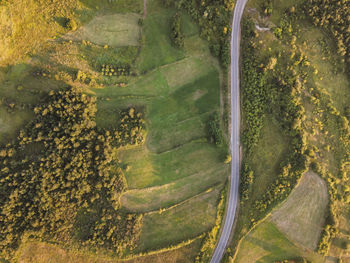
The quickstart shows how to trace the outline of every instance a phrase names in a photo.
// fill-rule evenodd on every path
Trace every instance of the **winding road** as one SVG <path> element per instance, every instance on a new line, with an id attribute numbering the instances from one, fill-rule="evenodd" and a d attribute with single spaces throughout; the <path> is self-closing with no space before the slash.
<path id="1" fill-rule="evenodd" d="M 231 140 L 230 144 L 232 157 L 230 183 L 230 190 L 224 225 L 221 235 L 216 247 L 212 258 L 210 262 L 213 263 L 219 263 L 221 260 L 226 250 L 234 222 L 237 208 L 239 192 L 240 155 L 240 92 L 239 77 L 240 69 L 239 65 L 240 43 L 240 26 L 241 20 L 245 6 L 248 0 L 237 0 L 233 17 L 231 41 Z"/>

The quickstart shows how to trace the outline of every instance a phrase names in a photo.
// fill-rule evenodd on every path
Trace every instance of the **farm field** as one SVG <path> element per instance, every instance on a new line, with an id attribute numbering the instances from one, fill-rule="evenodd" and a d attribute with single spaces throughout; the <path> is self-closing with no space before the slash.
<path id="1" fill-rule="evenodd" d="M 55 39 L 46 41 L 51 35 L 43 31 L 39 50 L 38 43 L 27 43 L 36 53 L 25 56 L 20 55 L 23 62 L 0 70 L 1 96 L 6 98 L 0 106 L 0 143 L 17 138 L 19 130 L 34 118 L 33 106 L 41 102 L 49 91 L 72 86 L 97 99 L 96 125 L 98 129 L 113 130 L 119 126 L 121 112 L 131 108 L 141 113 L 145 122 L 145 140 L 140 144 L 124 146 L 112 151 L 118 162 L 118 170 L 125 176 L 127 188 L 119 197 L 122 212 L 143 215 L 140 238 L 133 251 L 127 251 L 125 256 L 146 252 L 151 254 L 123 262 L 192 262 L 199 252 L 203 236 L 216 224 L 217 208 L 221 191 L 224 187 L 229 173 L 229 165 L 224 163 L 228 153 L 225 144 L 217 146 L 209 138 L 208 123 L 211 118 L 220 112 L 220 91 L 223 85 L 218 61 L 211 55 L 207 42 L 200 38 L 198 27 L 185 12 L 180 12 L 185 38 L 183 48 L 174 47 L 170 37 L 171 18 L 177 11 L 173 8 L 166 8 L 157 0 L 147 0 L 147 14 L 143 14 L 143 1 L 104 1 L 82 0 L 77 7 L 79 16 L 70 16 L 76 23 L 76 28 L 53 28 Z M 77 246 L 74 240 L 62 243 L 53 239 L 52 244 L 36 241 L 29 241 L 19 248 L 15 256 L 22 262 L 71 262 L 119 262 L 110 250 L 94 252 L 94 248 L 79 251 L 69 248 Z M 105 74 L 106 65 L 118 71 L 118 67 L 128 67 L 128 74 Z M 193 239 L 190 244 L 181 244 Z"/>
<path id="2" fill-rule="evenodd" d="M 324 262 L 324 257 L 313 252 L 317 245 L 322 228 L 327 204 L 327 189 L 325 183 L 319 176 L 313 173 L 306 173 L 301 180 L 298 186 L 292 192 L 289 197 L 266 218 L 260 223 L 246 236 L 242 240 L 239 246 L 235 262 L 271 262 L 301 258 L 305 258 L 313 262 Z"/>
<path id="3" fill-rule="evenodd" d="M 260 224 L 250 233 L 245 237 L 240 245 L 238 253 L 235 262 L 272 262 L 297 259 L 301 257 L 306 258 L 312 262 L 324 262 L 321 256 L 300 248 L 287 239 L 284 234 L 280 232 L 274 224 L 268 221 L 265 221 Z"/>
<path id="4" fill-rule="evenodd" d="M 123 261 L 106 257 L 102 257 L 94 255 L 90 255 L 82 252 L 76 252 L 68 251 L 50 244 L 37 242 L 32 242 L 26 245 L 23 245 L 19 250 L 19 261 L 25 263 L 48 263 L 46 262 L 59 263 L 63 262 L 72 263 L 117 263 L 121 262 L 134 263 L 146 263 L 148 262 L 161 263 L 165 261 L 172 263 L 181 262 L 186 263 L 193 262 L 193 260 L 196 255 L 195 251 L 197 251 L 200 247 L 200 239 L 190 244 L 177 249 L 165 252 L 162 252 L 151 255 L 138 257 L 134 259 Z"/>

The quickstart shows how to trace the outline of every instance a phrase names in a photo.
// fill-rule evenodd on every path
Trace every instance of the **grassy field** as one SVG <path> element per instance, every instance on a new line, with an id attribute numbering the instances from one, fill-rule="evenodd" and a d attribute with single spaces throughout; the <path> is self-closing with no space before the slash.
<path id="1" fill-rule="evenodd" d="M 113 47 L 128 46 L 135 46 L 139 45 L 140 33 L 140 28 L 138 24 L 138 20 L 142 17 L 140 15 L 132 13 L 125 14 L 117 14 L 101 16 L 96 17 L 87 24 L 80 28 L 76 31 L 72 33 L 65 35 L 65 38 L 70 39 L 77 41 L 77 40 L 81 41 L 82 40 L 89 41 L 96 44 L 101 46 L 108 45 Z"/>
<path id="2" fill-rule="evenodd" d="M 219 189 L 216 189 L 202 194 L 162 213 L 156 212 L 150 214 L 146 214 L 144 220 L 144 225 L 142 230 L 138 248 L 139 251 L 152 250 L 178 243 L 183 240 L 196 237 L 198 235 L 210 229 L 214 225 L 216 216 L 216 208 L 218 201 Z"/>
<path id="3" fill-rule="evenodd" d="M 328 196 L 326 183 L 316 174 L 310 172 L 305 174 L 300 182 L 287 199 L 278 207 L 273 211 L 269 217 L 255 227 L 247 236 L 243 238 L 239 246 L 235 262 L 273 262 L 288 259 L 295 259 L 299 257 L 303 257 L 313 262 L 324 262 L 325 258 L 313 252 L 317 245 L 319 237 L 324 220 L 324 216 L 326 209 Z"/>
<path id="4" fill-rule="evenodd" d="M 322 257 L 310 251 L 299 248 L 286 238 L 277 228 L 274 224 L 268 221 L 265 221 L 260 224 L 241 242 L 235 262 L 238 263 L 242 262 L 243 263 L 264 262 L 268 263 L 301 257 L 306 258 L 312 262 L 319 263 L 324 261 Z"/>
<path id="5" fill-rule="evenodd" d="M 221 167 L 215 168 L 208 171 L 193 175 L 184 178 L 165 185 L 148 188 L 130 190 L 122 196 L 121 201 L 124 207 L 131 211 L 146 212 L 151 211 L 170 206 L 185 200 L 210 188 L 224 182 L 227 178 L 226 176 L 229 171 L 226 166 L 222 165 Z"/>
<path id="6" fill-rule="evenodd" d="M 137 65 L 141 72 L 147 71 L 163 65 L 171 63 L 179 60 L 185 57 L 184 52 L 172 46 L 169 36 L 170 32 L 170 27 L 171 17 L 174 13 L 174 10 L 164 9 L 158 5 L 159 1 L 149 1 L 152 2 L 149 4 L 147 17 L 144 22 L 144 38 L 145 44 L 141 50 L 140 56 L 138 60 Z M 162 21 L 161 23 L 158 21 Z"/>
<path id="7" fill-rule="evenodd" d="M 316 249 L 324 221 L 327 204 L 328 196 L 327 186 L 323 180 L 317 175 L 311 172 L 304 175 L 298 186 L 294 190 L 283 204 L 274 211 L 271 216 L 271 221 L 275 223 L 279 229 L 295 242 L 309 249 L 314 250 Z"/>
<path id="8" fill-rule="evenodd" d="M 251 199 L 256 200 L 260 198 L 265 192 L 269 185 L 274 182 L 276 178 L 280 171 L 280 162 L 284 159 L 285 155 L 288 150 L 288 137 L 284 136 L 281 129 L 277 125 L 274 120 L 272 116 L 268 115 L 265 118 L 264 125 L 259 142 L 249 160 L 255 175 L 255 180 L 252 186 L 254 190 L 252 194 Z"/>
<path id="9" fill-rule="evenodd" d="M 19 250 L 17 255 L 20 263 L 60 263 L 64 262 L 69 263 L 118 263 L 122 262 L 129 263 L 161 263 L 165 262 L 174 263 L 187 263 L 192 262 L 196 255 L 195 251 L 199 250 L 200 244 L 200 239 L 186 246 L 177 249 L 146 256 L 139 257 L 134 259 L 122 261 L 115 259 L 106 258 L 98 256 L 88 255 L 83 253 L 66 250 L 54 245 L 40 242 L 31 242 L 22 246 Z"/>

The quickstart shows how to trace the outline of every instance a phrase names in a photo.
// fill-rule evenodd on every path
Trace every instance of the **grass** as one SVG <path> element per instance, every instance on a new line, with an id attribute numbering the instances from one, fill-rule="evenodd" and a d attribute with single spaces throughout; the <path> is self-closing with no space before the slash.
<path id="1" fill-rule="evenodd" d="M 110 15 L 98 16 L 93 19 L 87 24 L 80 28 L 76 31 L 65 36 L 65 38 L 76 40 L 85 40 L 97 44 L 101 46 L 108 45 L 113 47 L 130 46 L 135 46 L 139 45 L 140 32 L 140 28 L 138 24 L 138 20 L 140 19 L 140 15 L 132 13 L 125 14 L 114 14 Z"/>
<path id="2" fill-rule="evenodd" d="M 176 181 L 160 186 L 148 188 L 129 190 L 121 197 L 122 206 L 131 211 L 146 212 L 168 207 L 177 203 L 183 201 L 208 189 L 218 184 L 223 183 L 227 179 L 228 167 L 224 165 L 221 165 L 200 173 L 192 175 Z"/>
<path id="3" fill-rule="evenodd" d="M 306 41 L 307 45 L 303 49 L 308 57 L 313 67 L 314 67 L 318 70 L 318 74 L 312 77 L 314 84 L 326 90 L 330 95 L 333 101 L 334 106 L 343 114 L 345 109 L 349 104 L 350 98 L 350 93 L 348 88 L 350 84 L 350 81 L 348 77 L 345 73 L 341 72 L 341 68 L 345 67 L 344 63 L 340 63 L 341 57 L 335 52 L 336 48 L 334 42 L 324 33 L 320 30 L 309 25 L 303 28 L 302 33 L 301 40 Z M 320 42 L 324 42 L 329 47 L 329 51 L 327 53 L 321 46 Z"/>
<path id="4" fill-rule="evenodd" d="M 124 163 L 131 165 L 130 170 L 126 174 L 128 181 L 129 188 L 141 188 L 159 185 L 167 184 L 173 181 L 195 174 L 205 171 L 217 165 L 221 160 L 218 160 L 217 149 L 213 146 L 206 143 L 200 143 L 192 142 L 182 146 L 160 154 L 153 154 L 148 151 L 146 147 L 139 147 L 129 150 L 119 152 L 118 156 L 122 161 Z M 201 162 L 196 161 L 201 155 Z"/>
<path id="5" fill-rule="evenodd" d="M 299 184 L 293 191 L 283 204 L 282 204 L 271 214 L 271 219 L 283 233 L 295 242 L 309 249 L 314 250 L 316 249 L 325 218 L 325 214 L 328 201 L 328 192 L 326 183 L 317 175 L 311 172 L 304 175 Z"/>
<path id="6" fill-rule="evenodd" d="M 118 263 L 122 262 L 129 263 L 158 263 L 167 262 L 172 263 L 179 262 L 186 263 L 193 262 L 193 260 L 196 255 L 195 251 L 199 250 L 200 244 L 200 239 L 186 246 L 177 249 L 151 255 L 144 256 L 129 260 L 123 261 L 116 259 L 100 257 L 73 251 L 65 250 L 55 245 L 41 242 L 32 242 L 22 245 L 17 254 L 20 262 L 25 263 Z"/>
<path id="7" fill-rule="evenodd" d="M 144 225 L 142 230 L 138 248 L 139 251 L 158 249 L 162 247 L 174 244 L 186 239 L 193 238 L 204 232 L 209 230 L 214 225 L 216 216 L 216 209 L 219 193 L 219 189 L 215 189 L 215 190 L 207 192 L 192 199 L 180 205 L 161 213 L 153 213 L 144 216 Z"/>
<path id="8" fill-rule="evenodd" d="M 255 229 L 246 236 L 239 246 L 239 250 L 235 262 L 238 263 L 254 263 L 252 262 L 268 263 L 290 259 L 294 259 L 300 257 L 304 257 L 311 261 L 316 263 L 324 261 L 322 257 L 310 251 L 299 248 L 286 238 L 277 228 L 274 224 L 268 221 L 264 221 L 258 225 Z"/>
<path id="9" fill-rule="evenodd" d="M 207 75 L 213 68 L 208 59 L 208 57 L 190 57 L 185 59 L 184 59 L 175 63 L 167 65 L 161 68 L 161 71 L 168 83 L 171 90 L 177 88 L 194 81 L 198 78 Z"/>
<path id="10" fill-rule="evenodd" d="M 157 2 L 154 0 L 150 0 L 148 7 L 148 13 L 147 17 L 144 22 L 144 27 L 143 27 L 145 38 L 145 43 L 141 50 L 140 57 L 137 63 L 141 72 L 147 71 L 160 66 L 171 63 L 184 58 L 184 52 L 181 50 L 174 47 L 171 42 L 170 37 L 170 29 L 171 17 L 175 11 L 168 9 L 164 9 L 152 2 Z"/>
<path id="11" fill-rule="evenodd" d="M 274 120 L 272 116 L 267 115 L 265 118 L 264 125 L 258 145 L 254 148 L 253 153 L 248 161 L 251 165 L 254 172 L 254 182 L 252 187 L 254 190 L 252 193 L 251 199 L 256 200 L 260 198 L 265 192 L 269 185 L 273 183 L 276 179 L 280 171 L 280 163 L 283 159 L 285 154 L 288 149 L 288 138 L 282 134 L 282 130 L 278 127 Z"/>

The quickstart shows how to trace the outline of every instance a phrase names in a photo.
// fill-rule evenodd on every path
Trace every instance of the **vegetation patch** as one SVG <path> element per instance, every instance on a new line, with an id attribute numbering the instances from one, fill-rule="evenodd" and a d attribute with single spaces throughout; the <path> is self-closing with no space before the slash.
<path id="1" fill-rule="evenodd" d="M 140 245 L 138 248 L 139 251 L 148 250 L 162 247 L 163 246 L 168 246 L 190 237 L 194 237 L 207 230 L 215 223 L 217 199 L 219 190 L 215 189 L 215 190 L 200 195 L 187 201 L 180 205 L 163 212 L 161 210 L 157 213 L 146 214 L 144 218 L 144 223 L 140 238 Z"/>
<path id="2" fill-rule="evenodd" d="M 200 244 L 200 239 L 190 244 L 177 249 L 158 253 L 150 255 L 141 256 L 134 259 L 126 260 L 120 260 L 101 256 L 97 256 L 90 253 L 79 252 L 75 251 L 62 249 L 56 245 L 40 242 L 29 242 L 21 246 L 17 254 L 18 262 L 29 263 L 45 263 L 49 262 L 56 263 L 118 263 L 122 262 L 131 263 L 162 263 L 165 261 L 170 263 L 174 263 L 178 262 L 187 263 L 193 262 L 195 255 L 194 251 L 197 251 Z"/>
<path id="3" fill-rule="evenodd" d="M 304 175 L 299 184 L 293 191 L 283 204 L 272 213 L 271 217 L 271 221 L 275 223 L 280 230 L 293 241 L 309 249 L 314 250 L 317 248 L 318 242 L 324 221 L 328 201 L 328 196 L 327 187 L 324 181 L 317 175 L 311 172 L 309 172 Z"/>
<path id="4" fill-rule="evenodd" d="M 140 17 L 138 14 L 130 13 L 125 14 L 117 14 L 100 16 L 96 17 L 87 24 L 80 28 L 76 31 L 65 35 L 65 38 L 75 40 L 86 40 L 101 46 L 105 46 L 105 45 L 113 47 L 130 46 L 135 46 L 139 45 L 140 32 L 140 28 L 138 24 Z"/>
<path id="5" fill-rule="evenodd" d="M 112 139 L 110 131 L 99 131 L 94 120 L 96 109 L 95 99 L 70 88 L 62 91 L 50 92 L 45 104 L 34 108 L 35 118 L 26 128 L 21 131 L 16 142 L 8 144 L 0 149 L 1 174 L 0 223 L 1 234 L 0 245 L 2 255 L 9 259 L 19 244 L 25 232 L 33 232 L 39 238 L 46 238 L 64 242 L 78 241 L 85 245 L 103 246 L 112 249 L 120 255 L 127 248 L 132 249 L 138 237 L 142 217 L 131 214 L 116 213 L 119 207 L 117 195 L 124 191 L 126 187 L 123 175 L 113 159 L 112 150 Z"/>
<path id="6" fill-rule="evenodd" d="M 228 169 L 226 165 L 220 164 L 222 165 L 212 169 L 180 179 L 171 183 L 160 186 L 141 189 L 136 189 L 128 191 L 122 196 L 121 200 L 123 207 L 124 207 L 131 211 L 139 211 L 146 212 L 168 207 L 177 203 L 183 201 L 208 189 L 211 187 L 224 182 L 227 177 Z"/>
<path id="7" fill-rule="evenodd" d="M 147 17 L 144 21 L 144 27 L 143 25 L 144 35 L 144 42 L 141 50 L 140 57 L 137 64 L 141 72 L 144 72 L 166 64 L 168 64 L 184 58 L 184 54 L 182 50 L 180 50 L 173 46 L 171 41 L 170 34 L 170 22 L 171 16 L 174 12 L 173 10 L 165 9 L 159 7 L 156 0 L 151 0 L 148 9 L 149 13 Z M 156 2 L 153 5 L 152 2 Z M 158 21 L 162 21 L 161 23 Z"/>
<path id="8" fill-rule="evenodd" d="M 312 252 L 299 248 L 287 239 L 272 222 L 265 221 L 261 223 L 251 232 L 244 238 L 240 244 L 238 253 L 234 262 L 238 263 L 242 262 L 265 262 L 267 263 L 280 261 L 284 262 L 283 260 L 303 257 L 312 262 L 323 262 L 322 257 Z"/>

